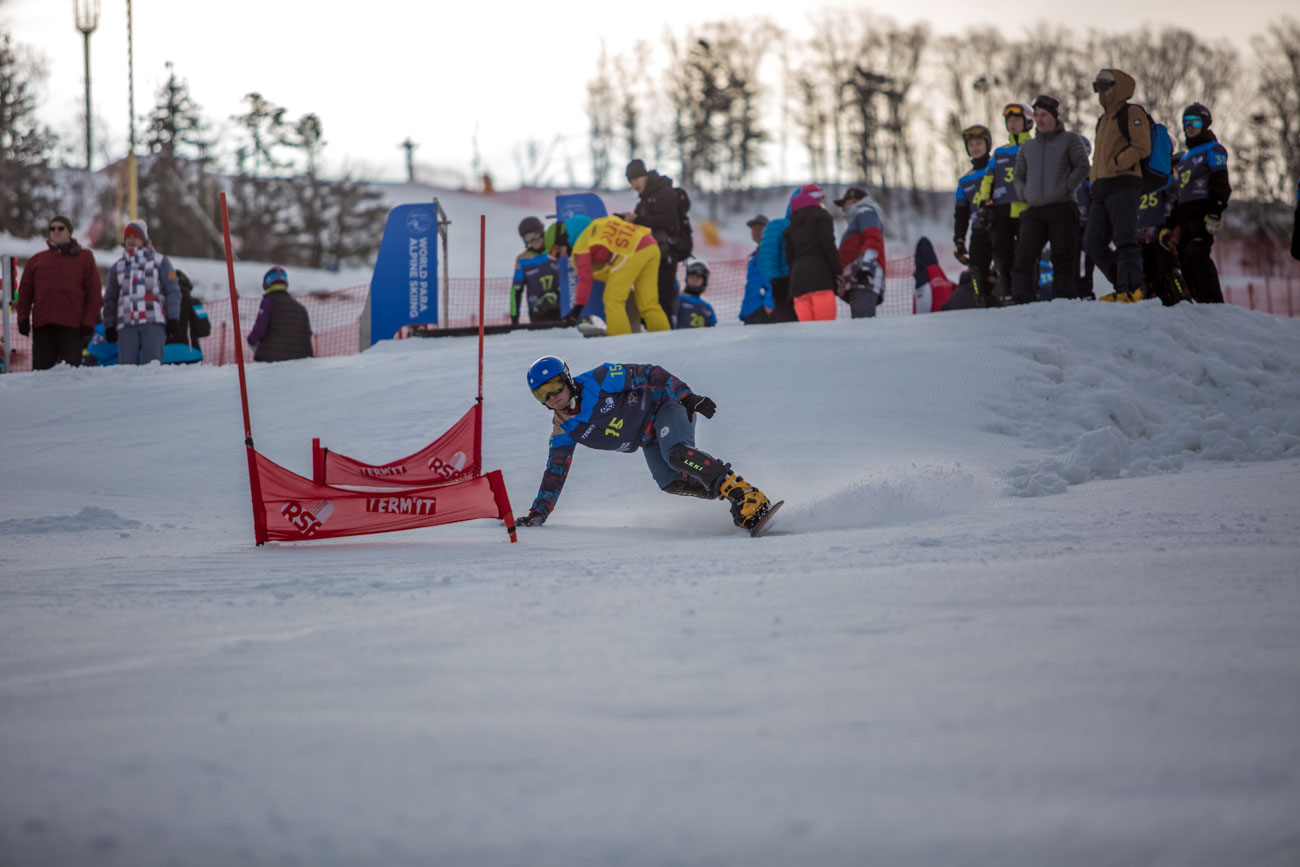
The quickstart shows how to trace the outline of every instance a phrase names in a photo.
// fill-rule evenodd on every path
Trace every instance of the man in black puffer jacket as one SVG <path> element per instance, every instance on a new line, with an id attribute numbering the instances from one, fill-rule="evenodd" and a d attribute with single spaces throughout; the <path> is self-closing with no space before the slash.
<path id="1" fill-rule="evenodd" d="M 288 293 L 287 272 L 277 265 L 267 271 L 263 279 L 264 296 L 254 326 L 247 338 L 248 343 L 256 348 L 254 360 L 271 362 L 313 357 L 312 333 L 308 314 L 304 306 Z"/>
<path id="2" fill-rule="evenodd" d="M 674 188 L 672 179 L 661 175 L 655 170 L 647 170 L 642 159 L 633 159 L 626 168 L 628 183 L 638 192 L 639 200 L 633 213 L 619 214 L 625 220 L 650 228 L 661 253 L 658 281 L 660 305 L 672 322 L 677 306 L 677 289 L 675 282 L 677 265 L 689 257 L 694 248 L 686 215 L 690 203 L 684 192 Z"/>

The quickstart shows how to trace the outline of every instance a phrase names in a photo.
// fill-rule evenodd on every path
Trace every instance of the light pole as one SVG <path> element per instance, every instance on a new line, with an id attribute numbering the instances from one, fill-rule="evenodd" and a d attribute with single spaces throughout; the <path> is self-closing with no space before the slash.
<path id="1" fill-rule="evenodd" d="M 100 0 L 74 0 L 74 12 L 77 29 L 84 35 L 85 86 L 85 126 L 86 148 L 86 166 L 88 173 L 92 168 L 92 129 L 90 51 L 90 36 L 97 27 L 100 13 Z"/>
<path id="2" fill-rule="evenodd" d="M 137 208 L 138 198 L 138 180 L 135 147 L 136 143 L 133 80 L 133 45 L 132 0 L 126 0 L 128 49 L 128 80 L 130 120 L 129 124 L 130 134 L 129 150 L 127 158 L 128 180 L 128 218 L 133 221 L 138 218 Z"/>

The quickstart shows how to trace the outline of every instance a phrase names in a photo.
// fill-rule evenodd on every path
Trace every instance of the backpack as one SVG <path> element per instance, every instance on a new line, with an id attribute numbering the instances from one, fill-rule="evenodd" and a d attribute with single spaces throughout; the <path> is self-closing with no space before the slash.
<path id="1" fill-rule="evenodd" d="M 1155 123 L 1149 114 L 1141 107 L 1126 103 L 1120 115 L 1120 125 L 1126 138 L 1132 143 L 1128 123 L 1128 112 L 1131 107 L 1137 107 L 1146 117 L 1151 145 L 1151 153 L 1140 161 L 1144 192 L 1153 192 L 1161 189 L 1168 185 L 1172 176 L 1172 140 L 1166 127 L 1162 124 Z"/>
<path id="2" fill-rule="evenodd" d="M 691 256 L 693 252 L 693 232 L 689 214 L 691 203 L 689 196 L 683 188 L 677 187 L 674 191 L 678 200 L 679 223 L 673 240 L 674 252 L 674 259 L 680 262 Z"/>

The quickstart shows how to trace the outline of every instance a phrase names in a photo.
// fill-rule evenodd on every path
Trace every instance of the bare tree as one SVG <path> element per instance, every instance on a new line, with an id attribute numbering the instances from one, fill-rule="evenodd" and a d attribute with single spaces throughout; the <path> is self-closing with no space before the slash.
<path id="1" fill-rule="evenodd" d="M 1252 142 L 1253 158 L 1248 164 L 1253 190 L 1262 197 L 1289 199 L 1300 172 L 1300 20 L 1284 17 L 1271 23 L 1266 34 L 1252 39 L 1258 70 L 1258 89 L 1254 100 L 1259 109 L 1250 116 L 1248 139 Z"/>
<path id="2" fill-rule="evenodd" d="M 39 229 L 54 211 L 54 195 L 49 159 L 58 141 L 47 127 L 39 126 L 34 115 L 37 104 L 37 88 L 46 75 L 40 59 L 23 47 L 14 44 L 9 33 L 0 30 L 0 230 L 22 236 L 40 234 Z"/>
<path id="3" fill-rule="evenodd" d="M 605 187 L 611 166 L 614 141 L 617 108 L 612 66 L 603 43 L 595 74 L 586 86 L 587 91 L 586 110 L 589 124 L 588 146 L 593 172 L 592 185 L 595 190 Z"/>

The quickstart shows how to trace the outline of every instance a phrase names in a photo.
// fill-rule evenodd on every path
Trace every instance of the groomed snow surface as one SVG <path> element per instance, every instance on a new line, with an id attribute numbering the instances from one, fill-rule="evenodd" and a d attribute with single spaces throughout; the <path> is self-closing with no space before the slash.
<path id="1" fill-rule="evenodd" d="M 786 504 L 772 534 L 756 541 L 731 526 L 725 505 L 659 494 L 640 457 L 580 450 L 554 518 L 511 543 L 493 520 L 331 542 L 254 546 L 235 368 L 64 369 L 0 379 L 0 865 L 990 865 L 1294 865 L 1300 862 L 1300 323 L 1235 308 L 1056 302 L 1026 308 L 581 340 L 572 330 L 491 337 L 486 360 L 486 466 L 503 470 L 517 515 L 528 509 L 543 468 L 550 420 L 525 389 L 523 370 L 539 354 L 561 353 L 576 371 L 607 361 L 660 363 L 718 402 L 717 417 L 699 423 L 698 443 Z M 477 341 L 440 338 L 390 343 L 359 356 L 255 366 L 249 372 L 254 439 L 268 458 L 310 476 L 310 437 L 359 459 L 386 463 L 431 441 L 472 405 Z"/>

